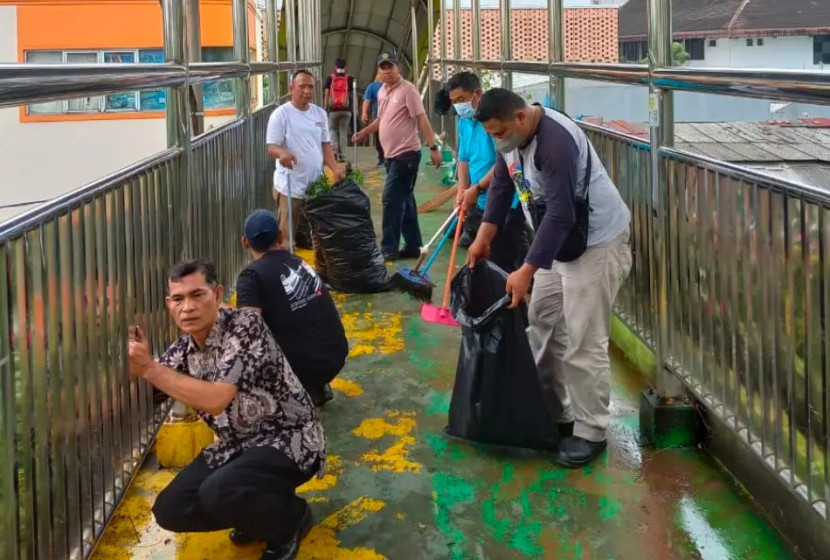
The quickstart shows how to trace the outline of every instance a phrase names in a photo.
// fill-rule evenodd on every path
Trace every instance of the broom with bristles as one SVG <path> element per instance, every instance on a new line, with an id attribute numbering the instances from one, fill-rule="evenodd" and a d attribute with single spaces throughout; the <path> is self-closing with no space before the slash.
<path id="1" fill-rule="evenodd" d="M 399 270 L 392 276 L 391 281 L 392 286 L 399 291 L 409 294 L 415 300 L 427 302 L 431 301 L 434 284 L 427 273 L 453 229 L 459 208 L 454 208 L 449 216 L 430 240 L 421 250 L 419 258 L 414 269 L 404 268 Z M 430 248 L 442 233 L 444 234 L 440 242 L 422 270 L 421 267 L 429 254 Z"/>

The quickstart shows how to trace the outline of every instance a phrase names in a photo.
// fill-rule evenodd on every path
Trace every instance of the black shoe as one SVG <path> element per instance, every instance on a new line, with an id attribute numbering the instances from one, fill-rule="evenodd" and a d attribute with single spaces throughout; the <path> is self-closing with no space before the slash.
<path id="1" fill-rule="evenodd" d="M 297 557 L 300 547 L 302 541 L 309 532 L 313 526 L 313 520 L 310 508 L 306 502 L 304 514 L 295 533 L 287 542 L 277 543 L 268 542 L 266 548 L 261 556 L 261 560 L 292 560 Z"/>
<path id="2" fill-rule="evenodd" d="M 573 434 L 574 422 L 572 421 L 568 423 L 558 423 L 558 432 L 561 439 L 565 439 L 571 437 Z"/>
<path id="3" fill-rule="evenodd" d="M 237 529 L 231 531 L 229 537 L 231 542 L 237 545 L 245 545 L 261 540 L 256 538 Z"/>
<path id="4" fill-rule="evenodd" d="M 397 260 L 398 259 L 398 255 L 397 254 L 389 253 L 383 253 L 383 258 L 385 262 L 393 262 Z"/>
<path id="5" fill-rule="evenodd" d="M 400 252 L 399 257 L 403 259 L 408 259 L 419 258 L 421 254 L 420 248 L 410 248 L 406 247 Z"/>
<path id="6" fill-rule="evenodd" d="M 315 406 L 322 406 L 327 402 L 333 399 L 333 393 L 330 384 L 325 384 L 322 388 L 318 389 L 313 389 L 308 391 L 310 395 Z"/>
<path id="7" fill-rule="evenodd" d="M 606 449 L 607 441 L 596 442 L 592 442 L 576 436 L 570 436 L 562 441 L 556 459 L 558 464 L 568 468 L 580 468 L 586 466 L 599 456 Z"/>

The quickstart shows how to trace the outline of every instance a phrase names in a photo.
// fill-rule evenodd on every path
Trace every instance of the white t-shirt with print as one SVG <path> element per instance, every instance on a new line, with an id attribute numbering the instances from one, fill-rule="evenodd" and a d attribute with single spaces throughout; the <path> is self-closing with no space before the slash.
<path id="1" fill-rule="evenodd" d="M 304 198 L 309 185 L 319 178 L 323 171 L 323 144 L 331 141 L 327 115 L 321 107 L 312 104 L 303 112 L 288 101 L 276 109 L 271 115 L 267 126 L 266 143 L 283 147 L 297 158 L 293 170 L 286 169 L 277 160 L 274 176 L 274 188 L 283 195 L 288 195 L 288 174 L 291 178 L 291 198 Z"/>

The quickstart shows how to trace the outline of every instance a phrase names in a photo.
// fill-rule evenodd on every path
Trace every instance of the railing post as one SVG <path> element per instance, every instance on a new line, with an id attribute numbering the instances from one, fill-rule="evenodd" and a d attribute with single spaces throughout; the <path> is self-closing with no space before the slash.
<path id="1" fill-rule="evenodd" d="M 511 0 L 499 0 L 501 40 L 501 61 L 503 62 L 512 60 L 511 12 Z M 501 87 L 512 91 L 512 73 L 509 71 L 502 70 L 501 75 Z"/>
<path id="2" fill-rule="evenodd" d="M 232 8 L 234 51 L 235 60 L 243 64 L 249 64 L 250 60 L 247 0 L 233 0 Z M 251 100 L 250 77 L 246 76 L 236 79 L 235 99 L 237 118 L 247 118 L 251 113 Z"/>
<path id="3" fill-rule="evenodd" d="M 655 389 L 644 392 L 641 402 L 640 418 L 641 440 L 644 444 L 663 448 L 695 445 L 695 420 L 693 407 L 685 402 L 681 380 L 668 367 L 671 350 L 669 346 L 671 322 L 669 300 L 669 256 L 668 252 L 669 226 L 669 184 L 666 167 L 660 155 L 660 147 L 673 145 L 674 136 L 672 92 L 654 86 L 653 77 L 650 81 L 649 111 L 650 119 L 650 152 L 652 201 L 656 221 L 654 258 L 649 264 L 654 280 L 651 285 L 656 287 L 652 303 L 657 315 L 657 328 L 654 334 L 654 344 L 656 356 Z M 650 70 L 672 66 L 672 45 L 671 0 L 648 0 L 648 22 L 649 64 Z"/>
<path id="4" fill-rule="evenodd" d="M 165 62 L 180 65 L 186 65 L 185 42 L 185 21 L 182 1 L 165 0 L 162 4 L 163 10 L 163 34 Z M 187 84 L 173 88 L 168 88 L 166 95 L 166 115 L 168 147 L 179 147 L 183 148 L 189 145 L 190 137 L 188 122 L 189 114 L 186 91 Z"/>
<path id="5" fill-rule="evenodd" d="M 426 104 L 427 112 L 430 117 L 430 121 L 434 129 L 436 128 L 434 108 L 434 54 L 434 41 L 436 30 L 434 18 L 435 5 L 440 5 L 443 11 L 443 0 L 429 0 L 427 10 L 428 44 L 426 68 L 428 98 Z"/>
<path id="6" fill-rule="evenodd" d="M 481 17 L 480 0 L 471 0 L 471 43 L 472 61 L 477 62 L 481 61 L 480 42 L 480 31 Z"/>
<path id="7" fill-rule="evenodd" d="M 460 60 L 464 58 L 462 52 L 462 43 L 461 0 L 453 0 L 453 50 L 454 54 L 453 58 Z M 454 74 L 459 72 L 463 69 L 459 66 L 455 68 Z"/>
<path id="8" fill-rule="evenodd" d="M 419 48 L 417 21 L 417 8 L 418 4 L 417 0 L 413 0 L 410 7 L 411 19 L 411 32 L 412 50 L 411 79 L 418 87 L 420 78 L 419 65 Z"/>
<path id="9" fill-rule="evenodd" d="M 280 62 L 279 43 L 279 31 L 277 9 L 277 0 L 266 0 L 266 18 L 268 61 L 276 63 Z M 273 72 L 268 75 L 270 84 L 266 101 L 269 104 L 278 102 L 280 97 L 280 91 L 279 72 Z"/>
<path id="10" fill-rule="evenodd" d="M 448 69 L 446 61 L 448 57 L 447 52 L 448 37 L 447 10 L 445 0 L 440 0 L 441 10 L 440 14 L 441 28 L 441 42 L 440 46 L 441 68 L 441 84 L 443 88 L 448 79 Z M 446 139 L 446 119 L 444 115 L 441 115 L 441 136 Z M 429 104 L 434 104 L 434 97 L 429 100 Z"/>
<path id="11" fill-rule="evenodd" d="M 186 0 L 185 8 L 186 42 L 187 63 L 202 62 L 201 47 L 200 0 Z M 204 109 L 203 86 L 199 84 L 188 85 L 188 96 L 190 94 L 192 135 L 197 136 L 204 132 Z"/>
<path id="12" fill-rule="evenodd" d="M 548 0 L 549 32 L 549 62 L 552 63 L 564 62 L 564 37 L 563 14 L 563 0 Z M 549 95 L 552 108 L 563 111 L 565 106 L 565 78 L 554 75 L 551 71 L 549 83 Z"/>

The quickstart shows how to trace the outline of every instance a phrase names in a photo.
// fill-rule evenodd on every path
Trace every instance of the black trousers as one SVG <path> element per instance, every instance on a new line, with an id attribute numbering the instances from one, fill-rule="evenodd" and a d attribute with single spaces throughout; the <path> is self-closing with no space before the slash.
<path id="1" fill-rule="evenodd" d="M 294 462 L 281 452 L 271 447 L 260 447 L 246 450 L 236 458 L 216 469 L 211 469 L 201 454 L 178 474 L 168 487 L 159 494 L 153 507 L 153 513 L 159 526 L 172 532 L 209 532 L 233 528 L 253 537 L 269 542 L 282 543 L 290 539 L 298 527 L 307 506 L 306 502 L 295 494 L 295 489 L 312 477 L 301 472 Z"/>

